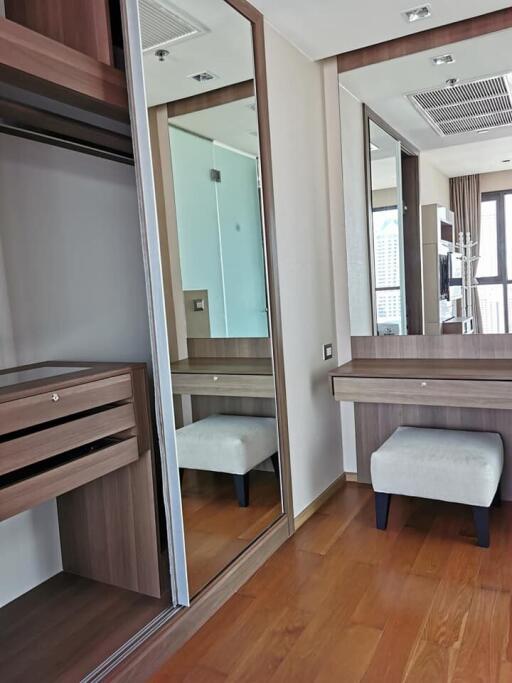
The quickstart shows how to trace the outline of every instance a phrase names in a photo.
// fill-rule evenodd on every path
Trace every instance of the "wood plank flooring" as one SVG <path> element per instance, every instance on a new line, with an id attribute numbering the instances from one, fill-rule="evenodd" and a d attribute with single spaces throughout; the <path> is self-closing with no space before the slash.
<path id="1" fill-rule="evenodd" d="M 187 470 L 184 475 L 182 487 L 182 502 L 183 508 L 189 589 L 191 596 L 195 595 L 232 562 L 254 540 L 281 515 L 281 508 L 279 486 L 274 472 L 254 470 L 250 475 L 250 505 L 246 508 L 240 508 L 235 496 L 232 476 L 220 473 Z"/>
<path id="2" fill-rule="evenodd" d="M 170 599 L 168 595 L 158 599 L 97 582 L 67 573 L 60 573 L 0 609 L 0 680 L 7 682 L 69 683 L 79 681 L 121 646 L 138 631 L 170 605 Z"/>
<path id="3" fill-rule="evenodd" d="M 474 545 L 471 511 L 461 506 L 396 497 L 392 502 L 388 531 L 375 530 L 371 489 L 348 483 L 288 541 L 153 678 L 153 683 L 303 683 L 336 682 L 393 683 L 473 683 L 512 682 L 511 596 L 512 592 L 512 503 L 492 511 L 491 548 L 485 550 Z"/>

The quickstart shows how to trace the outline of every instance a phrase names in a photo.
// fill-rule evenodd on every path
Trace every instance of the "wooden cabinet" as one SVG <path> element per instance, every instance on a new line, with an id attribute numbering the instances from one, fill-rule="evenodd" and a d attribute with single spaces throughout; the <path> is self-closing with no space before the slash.
<path id="1" fill-rule="evenodd" d="M 155 494 L 154 468 L 150 427 L 146 374 L 144 365 L 123 365 L 44 363 L 0 372 L 0 522 L 52 498 L 57 498 L 62 555 L 64 571 L 155 597 L 161 597 L 160 553 Z M 32 380 L 34 373 L 42 376 Z"/>

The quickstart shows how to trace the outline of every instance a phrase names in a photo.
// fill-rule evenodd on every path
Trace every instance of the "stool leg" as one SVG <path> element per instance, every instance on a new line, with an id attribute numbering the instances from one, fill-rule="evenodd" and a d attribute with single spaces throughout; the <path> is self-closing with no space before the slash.
<path id="1" fill-rule="evenodd" d="M 501 495 L 500 486 L 498 485 L 492 504 L 493 507 L 501 507 Z"/>
<path id="2" fill-rule="evenodd" d="M 240 507 L 248 507 L 249 503 L 249 472 L 244 475 L 236 474 L 233 475 L 235 490 L 238 501 Z"/>
<path id="3" fill-rule="evenodd" d="M 384 493 L 380 492 L 375 492 L 375 502 L 376 524 L 377 528 L 381 530 L 385 530 L 387 526 L 391 494 Z"/>
<path id="4" fill-rule="evenodd" d="M 473 506 L 473 514 L 478 546 L 488 548 L 490 544 L 489 521 L 489 508 L 477 506 Z"/>
<path id="5" fill-rule="evenodd" d="M 275 475 L 278 481 L 280 481 L 279 461 L 279 457 L 277 452 L 271 456 L 271 459 Z"/>

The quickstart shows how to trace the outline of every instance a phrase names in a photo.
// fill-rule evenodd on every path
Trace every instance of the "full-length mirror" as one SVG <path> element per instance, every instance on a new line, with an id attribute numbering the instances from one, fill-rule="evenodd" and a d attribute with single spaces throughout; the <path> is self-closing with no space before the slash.
<path id="1" fill-rule="evenodd" d="M 506 30 L 340 73 L 340 89 L 351 329 L 352 336 L 378 335 L 507 333 L 511 331 L 512 239 L 506 239 L 512 223 L 512 122 L 510 30 Z"/>
<path id="2" fill-rule="evenodd" d="M 144 66 L 152 146 L 175 411 L 177 454 L 179 463 L 189 587 L 190 596 L 196 595 L 283 514 L 272 343 L 271 298 L 267 286 L 270 269 L 265 231 L 257 89 L 255 81 L 251 22 L 223 0 L 199 0 L 193 3 L 178 0 L 158 4 L 158 31 L 152 3 L 140 3 Z"/>

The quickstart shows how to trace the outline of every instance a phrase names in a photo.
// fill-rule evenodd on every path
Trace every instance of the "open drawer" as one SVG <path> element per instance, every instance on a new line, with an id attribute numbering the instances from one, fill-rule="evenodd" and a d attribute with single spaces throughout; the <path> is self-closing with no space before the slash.
<path id="1" fill-rule="evenodd" d="M 61 495 L 136 461 L 139 457 L 137 437 L 122 439 L 109 437 L 98 441 L 92 445 L 82 447 L 50 459 L 10 473 L 0 477 L 0 521 L 4 520 L 48 500 Z"/>

